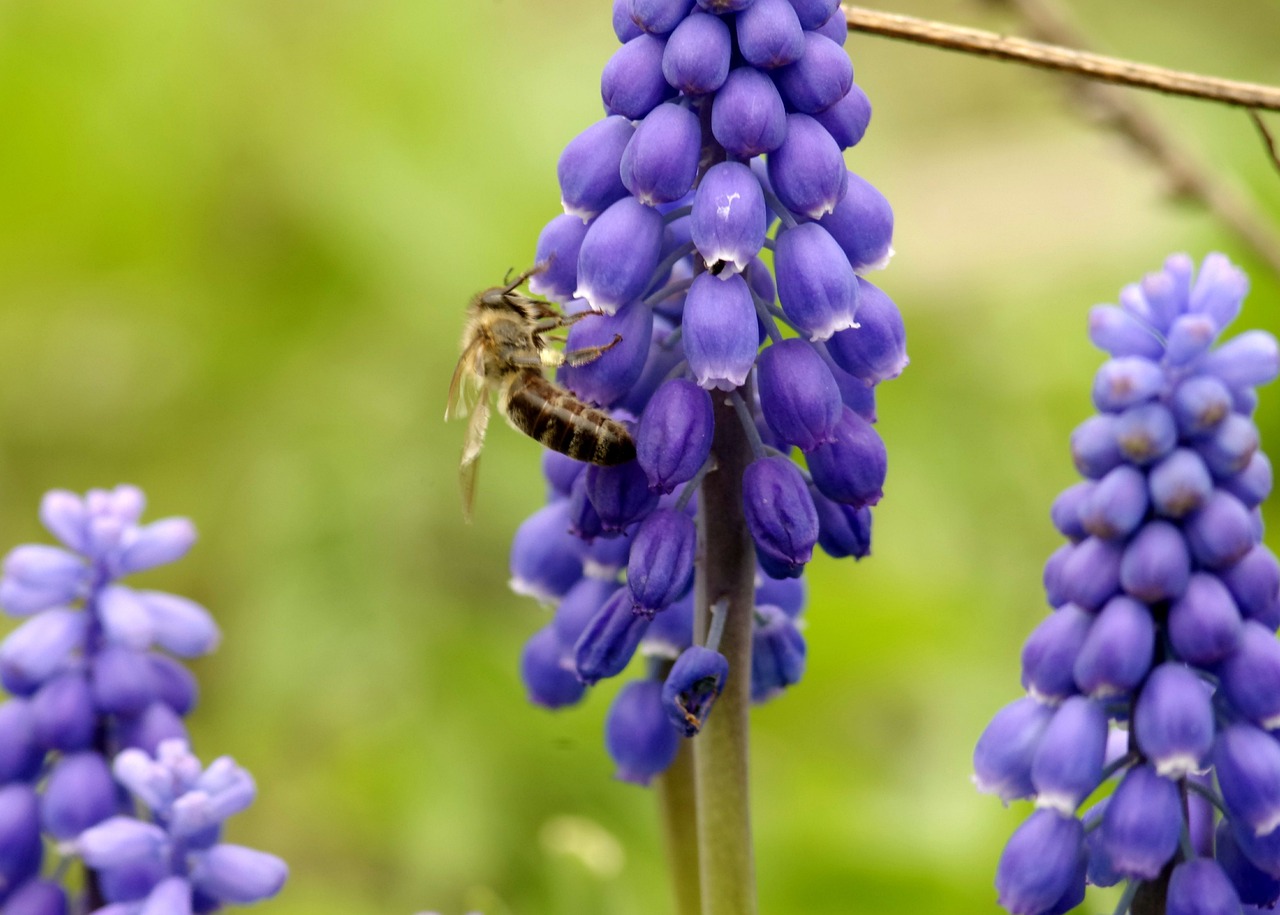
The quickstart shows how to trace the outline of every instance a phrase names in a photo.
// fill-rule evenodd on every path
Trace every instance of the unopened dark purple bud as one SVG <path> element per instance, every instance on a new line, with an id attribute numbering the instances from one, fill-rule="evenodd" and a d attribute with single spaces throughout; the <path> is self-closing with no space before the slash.
<path id="1" fill-rule="evenodd" d="M 1214 857 L 1228 877 L 1243 904 L 1262 907 L 1270 906 L 1280 895 L 1280 880 L 1261 869 L 1245 855 L 1237 838 L 1237 833 L 1228 819 L 1224 818 L 1218 824 L 1215 832 Z"/>
<path id="2" fill-rule="evenodd" d="M 586 486 L 586 471 L 573 482 L 569 498 L 565 500 L 568 531 L 575 538 L 589 544 L 603 534 L 603 523 L 587 495 Z M 580 545 L 578 550 L 582 553 L 580 571 L 585 574 L 585 546 Z M 549 603 L 559 594 L 538 598 L 544 603 Z"/>
<path id="3" fill-rule="evenodd" d="M 773 77 L 784 100 L 793 110 L 812 115 L 830 107 L 844 97 L 853 84 L 853 67 L 849 56 L 839 44 L 816 32 L 803 32 L 804 52 L 798 60 L 779 69 Z"/>
<path id="4" fill-rule="evenodd" d="M 124 746 L 142 749 L 153 756 L 162 742 L 175 739 L 188 742 L 189 738 L 182 720 L 170 706 L 162 701 L 157 701 L 148 706 L 140 715 L 120 718 L 119 740 Z"/>
<path id="5" fill-rule="evenodd" d="M 626 566 L 635 528 L 629 528 L 620 534 L 604 537 L 598 536 L 588 545 L 584 559 L 584 576 L 590 576 L 614 582 L 618 575 Z"/>
<path id="6" fill-rule="evenodd" d="M 668 84 L 688 95 L 701 95 L 717 91 L 725 82 L 730 70 L 732 41 L 728 25 L 719 17 L 696 10 L 678 24 L 668 38 L 662 61 L 663 74 Z"/>
<path id="7" fill-rule="evenodd" d="M 15 887 L 39 872 L 42 850 L 37 795 L 32 787 L 22 783 L 15 783 L 0 788 L 0 899 L 9 887 Z"/>
<path id="8" fill-rule="evenodd" d="M 623 397 L 639 379 L 649 355 L 654 312 L 637 301 L 619 308 L 615 313 L 584 318 L 573 325 L 568 331 L 566 348 L 568 352 L 602 346 L 611 347 L 588 363 L 577 365 L 564 364 L 558 371 L 557 379 L 581 399 L 604 406 L 611 406 Z"/>
<path id="9" fill-rule="evenodd" d="M 1071 433 L 1070 446 L 1074 465 L 1081 474 L 1091 479 L 1099 479 L 1123 461 L 1117 438 L 1117 417 L 1107 414 L 1090 416 Z"/>
<path id="10" fill-rule="evenodd" d="M 1232 407 L 1232 395 L 1226 385 L 1216 377 L 1208 375 L 1198 375 L 1181 382 L 1174 391 L 1170 403 L 1179 431 L 1183 436 L 1194 437 L 1206 434 L 1215 428 L 1230 414 Z"/>
<path id="11" fill-rule="evenodd" d="M 1208 858 L 1198 858 L 1191 861 L 1183 861 L 1174 868 L 1170 877 L 1166 899 L 1165 915 L 1234 915 L 1241 912 L 1241 900 L 1230 880 L 1218 863 Z"/>
<path id="12" fill-rule="evenodd" d="M 759 342 L 756 323 L 756 314 L 749 287 L 740 275 L 718 277 L 709 273 L 702 273 L 695 278 L 687 296 L 683 324 L 683 340 L 686 356 L 697 383 L 705 389 L 733 390 L 743 385 L 754 363 Z"/>
<path id="13" fill-rule="evenodd" d="M 1120 571 L 1121 584 L 1128 594 L 1147 603 L 1180 597 L 1186 588 L 1191 573 L 1191 558 L 1187 548 L 1187 541 L 1175 526 L 1165 521 L 1153 521 L 1144 526 L 1125 548 Z"/>
<path id="14" fill-rule="evenodd" d="M 636 607 L 651 613 L 663 609 L 686 593 L 691 585 L 697 538 L 694 522 L 687 514 L 669 509 L 658 509 L 642 521 L 634 537 L 627 567 L 627 584 Z"/>
<path id="15" fill-rule="evenodd" d="M 0 784 L 33 778 L 39 770 L 45 754 L 45 749 L 37 740 L 34 715 L 27 700 L 10 699 L 0 705 Z"/>
<path id="16" fill-rule="evenodd" d="M 1258 450 L 1259 437 L 1257 428 L 1252 420 L 1238 413 L 1232 413 L 1208 436 L 1194 445 L 1208 468 L 1217 479 L 1226 479 L 1244 470 Z"/>
<path id="17" fill-rule="evenodd" d="M 194 707 L 198 698 L 198 688 L 193 675 L 180 663 L 165 655 L 151 652 L 146 655 L 151 668 L 153 682 L 158 699 L 179 715 L 187 715 Z"/>
<path id="18" fill-rule="evenodd" d="M 1158 360 L 1163 354 L 1163 343 L 1149 326 L 1124 310 L 1112 305 L 1098 305 L 1089 310 L 1088 331 L 1090 339 L 1097 347 L 1116 357 L 1129 356 L 1141 356 Z"/>
<path id="19" fill-rule="evenodd" d="M 91 690 L 83 672 L 77 670 L 62 673 L 45 683 L 33 697 L 30 704 L 30 712 L 34 729 L 34 737 L 41 747 L 67 752 L 87 748 L 95 737 L 98 724 L 98 713 Z"/>
<path id="20" fill-rule="evenodd" d="M 834 441 L 816 448 L 807 455 L 809 469 L 816 487 L 826 496 L 834 501 L 860 507 L 879 503 L 887 470 L 887 455 L 884 444 L 872 426 L 846 406 L 837 425 Z"/>
<path id="21" fill-rule="evenodd" d="M 1127 694 L 1141 683 L 1151 664 L 1155 643 L 1155 625 L 1150 612 L 1145 606 L 1127 597 L 1117 596 L 1108 601 L 1091 626 L 1073 665 L 1074 680 L 1081 691 L 1092 697 L 1099 698 Z"/>
<path id="22" fill-rule="evenodd" d="M 1148 508 L 1147 477 L 1133 466 L 1121 465 L 1110 471 L 1090 489 L 1078 508 L 1081 525 L 1089 534 L 1106 539 L 1125 538 L 1135 530 L 1145 517 Z"/>
<path id="23" fill-rule="evenodd" d="M 1250 512 L 1237 498 L 1219 489 L 1212 494 L 1202 509 L 1189 517 L 1184 524 L 1184 531 L 1193 556 L 1201 566 L 1212 569 L 1219 569 L 1237 562 L 1254 546 L 1257 541 Z"/>
<path id="24" fill-rule="evenodd" d="M 655 34 L 667 34 L 678 26 L 693 6 L 693 0 L 628 0 L 631 19 L 644 31 Z"/>
<path id="25" fill-rule="evenodd" d="M 620 586 L 615 581 L 598 578 L 584 577 L 570 589 L 557 607 L 551 624 L 560 642 L 566 646 L 574 645 L 591 620 Z"/>
<path id="26" fill-rule="evenodd" d="M 657 266 L 662 247 L 663 231 L 663 216 L 655 210 L 630 197 L 624 197 L 610 206 L 589 227 L 580 249 L 577 269 L 578 283 L 575 296 L 586 300 L 593 309 L 610 314 L 641 296 L 645 291 Z"/>
<path id="27" fill-rule="evenodd" d="M 1074 549 L 1074 545 L 1069 543 L 1062 545 L 1050 555 L 1043 568 L 1042 579 L 1046 594 L 1046 599 L 1051 607 L 1057 608 L 1068 602 L 1063 583 L 1063 570 Z"/>
<path id="28" fill-rule="evenodd" d="M 864 382 L 840 368 L 830 357 L 823 344 L 819 349 L 839 387 L 843 404 L 869 423 L 875 423 L 877 419 L 875 387 Z"/>
<path id="29" fill-rule="evenodd" d="M 544 449 L 542 457 L 542 469 L 544 477 L 548 481 L 549 497 L 568 497 L 574 479 L 585 470 L 586 464 L 551 449 Z"/>
<path id="30" fill-rule="evenodd" d="M 1226 569 L 1218 570 L 1217 574 L 1231 593 L 1243 617 L 1258 620 L 1275 630 L 1275 621 L 1269 618 L 1275 611 L 1277 601 L 1280 596 L 1280 564 L 1267 546 L 1259 545 L 1253 548 L 1240 561 Z"/>
<path id="31" fill-rule="evenodd" d="M 11 694 L 28 695 L 56 673 L 75 651 L 83 645 L 88 621 L 86 614 L 72 610 L 55 608 L 44 611 L 26 621 L 8 635 L 0 645 L 0 682 Z"/>
<path id="32" fill-rule="evenodd" d="M 755 0 L 697 0 L 698 6 L 711 13 L 720 14 L 740 12 L 750 7 Z"/>
<path id="33" fill-rule="evenodd" d="M 765 420 L 776 435 L 785 442 L 808 452 L 820 445 L 834 441 L 837 426 L 843 411 L 840 391 L 825 362 L 813 346 L 800 339 L 778 341 L 761 352 L 758 362 L 758 380 L 761 405 Z"/>
<path id="34" fill-rule="evenodd" d="M 1216 339 L 1218 330 L 1207 316 L 1197 315 L 1180 315 L 1171 325 L 1166 338 L 1166 352 L 1164 361 L 1166 365 L 1175 368 L 1181 368 L 1194 362 L 1206 352 Z"/>
<path id="35" fill-rule="evenodd" d="M 1134 731 L 1139 747 L 1159 775 L 1176 780 L 1204 768 L 1214 740 L 1214 715 L 1209 692 L 1202 680 L 1186 666 L 1173 662 L 1167 662 L 1154 669 L 1143 688 L 1134 710 Z"/>
<path id="36" fill-rule="evenodd" d="M 1101 782 L 1107 739 L 1107 715 L 1100 704 L 1079 696 L 1075 696 L 1063 702 L 1046 728 L 1032 761 L 1032 780 L 1037 792 L 1037 806 L 1069 815 Z"/>
<path id="37" fill-rule="evenodd" d="M 1148 484 L 1153 506 L 1158 514 L 1171 518 L 1181 518 L 1201 508 L 1213 492 L 1213 480 L 1202 459 L 1191 449 L 1179 448 L 1156 464 L 1149 473 Z"/>
<path id="38" fill-rule="evenodd" d="M 565 272 L 574 273 L 576 265 L 576 253 L 573 264 L 564 263 L 570 250 L 580 247 L 585 231 L 581 224 L 596 216 L 628 193 L 618 172 L 623 154 L 635 131 L 630 121 L 623 116 L 610 116 L 589 126 L 568 143 L 559 157 L 557 173 L 561 190 L 561 202 L 567 216 L 578 218 L 577 232 L 563 224 L 550 233 L 555 220 L 543 232 L 550 254 L 564 252 L 553 266 L 560 287 Z M 540 236 L 538 246 L 539 264 L 543 255 L 544 238 Z M 572 295 L 572 286 L 560 296 Z"/>
<path id="39" fill-rule="evenodd" d="M 545 603 L 550 603 L 563 596 L 582 575 L 582 545 L 569 531 L 569 505 L 566 500 L 544 506 L 523 522 L 513 536 L 510 560 L 510 587 L 515 593 L 532 597 Z"/>
<path id="40" fill-rule="evenodd" d="M 1222 488 L 1236 497 L 1248 508 L 1254 508 L 1261 504 L 1271 492 L 1273 483 L 1273 471 L 1270 461 L 1262 451 L 1256 451 L 1246 467 L 1233 476 L 1221 481 Z"/>
<path id="41" fill-rule="evenodd" d="M 599 515 L 605 532 L 620 532 L 633 522 L 643 519 L 657 506 L 658 496 L 649 489 L 647 477 L 637 462 L 632 461 L 623 464 L 611 466 L 591 465 L 585 473 L 586 494 Z"/>
<path id="42" fill-rule="evenodd" d="M 1224 800 L 1231 815 L 1236 818 L 1255 836 L 1265 836 L 1274 832 L 1280 824 L 1280 745 L 1274 736 L 1251 724 L 1235 723 L 1226 727 L 1217 738 L 1213 753 L 1213 760 Z"/>
<path id="43" fill-rule="evenodd" d="M 765 605 L 756 608 L 757 619 L 754 627 L 751 661 L 751 697 L 753 702 L 763 702 L 779 694 L 786 688 L 799 682 L 805 670 L 806 645 L 803 637 L 790 617 L 781 608 Z"/>
<path id="44" fill-rule="evenodd" d="M 803 28 L 807 30 L 816 29 L 828 20 L 831 16 L 835 15 L 839 7 L 839 0 L 790 0 L 791 4 L 795 9 L 799 21 Z"/>
<path id="45" fill-rule="evenodd" d="M 6 901 L 5 912 L 14 915 L 67 915 L 68 904 L 65 890 L 57 884 L 48 880 L 37 879 L 29 880 L 16 890 Z"/>
<path id="46" fill-rule="evenodd" d="M 620 164 L 622 180 L 628 191 L 642 203 L 650 206 L 679 200 L 692 189 L 697 170 L 701 143 L 701 131 L 698 116 L 688 108 L 667 102 L 658 106 L 641 121 L 624 152 Z"/>
<path id="47" fill-rule="evenodd" d="M 771 69 L 791 64 L 799 59 L 805 48 L 804 33 L 792 5 L 786 0 L 757 0 L 751 6 L 737 17 L 735 25 L 739 50 L 749 64 L 764 69 Z"/>
<path id="48" fill-rule="evenodd" d="M 662 64 L 666 40 L 647 34 L 643 34 L 628 41 L 614 53 L 603 69 L 601 80 L 601 95 L 606 111 L 611 115 L 620 115 L 631 120 L 639 120 L 655 107 L 675 93 L 664 78 Z"/>
<path id="49" fill-rule="evenodd" d="M 783 310 L 794 327 L 813 341 L 826 341 L 839 331 L 855 327 L 859 288 L 855 274 L 833 237 L 817 223 L 805 223 L 781 232 L 776 242 L 775 265 L 778 292 Z"/>
<path id="50" fill-rule="evenodd" d="M 1031 796 L 1036 792 L 1031 777 L 1031 763 L 1043 733 L 1053 716 L 1054 709 L 1027 696 L 1006 706 L 989 723 L 977 743 L 973 754 L 974 782 L 979 791 L 996 795 L 1006 802 Z"/>
<path id="51" fill-rule="evenodd" d="M 687 738 L 698 734 L 715 701 L 722 691 L 729 672 L 728 661 L 720 653 L 701 646 L 692 646 L 684 651 L 675 662 L 662 687 L 661 697 L 663 706 L 672 725 Z"/>
<path id="52" fill-rule="evenodd" d="M 723 86 L 716 92 L 711 119 L 713 137 L 729 154 L 745 159 L 776 150 L 786 139 L 788 127 L 784 102 L 770 77 L 753 67 L 737 67 L 730 72 Z"/>
<path id="53" fill-rule="evenodd" d="M 628 589 L 619 589 L 594 616 L 574 646 L 574 663 L 579 677 L 587 686 L 622 672 L 630 661 L 650 620 L 645 614 L 636 612 Z"/>
<path id="54" fill-rule="evenodd" d="M 1021 652 L 1021 684 L 1034 697 L 1047 702 L 1055 702 L 1074 695 L 1077 691 L 1073 669 L 1094 618 L 1078 606 L 1068 603 L 1044 619 L 1028 637 Z"/>
<path id="55" fill-rule="evenodd" d="M 562 302 L 571 299 L 577 284 L 577 265 L 581 244 L 587 230 L 586 225 L 578 215 L 563 214 L 553 218 L 543 229 L 538 238 L 534 261 L 540 268 L 529 280 L 530 290 L 536 295 L 544 296 Z"/>
<path id="56" fill-rule="evenodd" d="M 1072 485 L 1060 493 L 1051 505 L 1050 514 L 1051 520 L 1055 528 L 1066 537 L 1077 542 L 1089 536 L 1081 521 L 1080 512 L 1095 484 L 1090 481 L 1082 481 Z"/>
<path id="57" fill-rule="evenodd" d="M 1074 816 L 1043 809 L 1034 812 L 1014 833 L 1006 845 L 999 861 L 995 880 L 999 904 L 1013 915 L 1042 915 L 1070 890 L 1077 871 L 1084 838 L 1083 825 Z"/>
<path id="58" fill-rule="evenodd" d="M 673 660 L 686 648 L 692 644 L 693 636 L 693 594 L 691 592 L 686 596 L 655 616 L 645 633 L 640 645 L 640 650 L 646 657 L 657 657 Z"/>
<path id="59" fill-rule="evenodd" d="M 1169 609 L 1168 630 L 1171 644 L 1179 657 L 1191 663 L 1203 666 L 1215 664 L 1234 650 L 1240 635 L 1242 621 L 1240 613 L 1230 592 L 1217 575 L 1198 572 L 1191 576 L 1186 591 Z"/>
<path id="60" fill-rule="evenodd" d="M 151 669 L 144 654 L 135 650 L 114 646 L 108 646 L 93 656 L 90 666 L 90 685 L 96 705 L 103 711 L 114 714 L 130 715 L 139 713 L 155 699 L 155 690 L 151 675 Z"/>
<path id="61" fill-rule="evenodd" d="M 658 492 L 667 493 L 673 491 L 676 486 L 691 479 L 706 461 L 710 450 L 714 428 L 713 411 L 710 397 L 704 389 L 686 379 L 672 379 L 658 388 L 641 418 L 636 434 L 637 461 L 647 475 L 650 487 Z"/>
<path id="62" fill-rule="evenodd" d="M 899 310 L 889 297 L 873 284 L 859 277 L 857 326 L 837 333 L 826 343 L 833 360 L 844 369 L 868 384 L 874 384 L 897 377 L 909 362 L 905 347 L 905 330 Z"/>
<path id="63" fill-rule="evenodd" d="M 109 768 L 100 753 L 89 751 L 63 755 L 53 767 L 41 798 L 41 816 L 45 831 L 58 839 L 69 839 L 116 813 L 116 787 Z"/>
<path id="64" fill-rule="evenodd" d="M 814 488 L 809 491 L 817 510 L 819 522 L 818 545 L 829 555 L 835 558 L 852 557 L 856 560 L 869 555 L 871 547 L 872 513 L 869 507 L 854 508 L 850 505 L 832 502 Z"/>
<path id="65" fill-rule="evenodd" d="M 821 124 L 806 114 L 788 114 L 786 118 L 786 135 L 781 145 L 768 156 L 767 167 L 768 177 L 779 200 L 791 211 L 816 219 L 832 211 L 844 195 L 848 185 L 848 175 L 840 148 L 836 142 Z"/>
<path id="66" fill-rule="evenodd" d="M 645 679 L 631 682 L 622 688 L 610 709 L 605 725 L 606 749 L 617 767 L 616 776 L 620 780 L 646 786 L 670 766 L 679 748 L 680 736 L 668 719 L 661 700 L 662 684 L 655 680 Z"/>
<path id="67" fill-rule="evenodd" d="M 1176 783 L 1160 776 L 1148 765 L 1132 767 L 1126 774 L 1110 800 L 1102 819 L 1102 843 L 1115 869 L 1126 876 L 1150 880 L 1156 877 L 1175 852 L 1183 819 L 1181 802 Z"/>
<path id="68" fill-rule="evenodd" d="M 1110 360 L 1102 365 L 1095 375 L 1092 395 L 1095 406 L 1102 412 L 1118 412 L 1153 399 L 1159 395 L 1165 383 L 1165 374 L 1156 362 L 1141 357 L 1129 356 Z"/>
<path id="69" fill-rule="evenodd" d="M 747 526 L 758 550 L 783 565 L 794 575 L 798 575 L 809 560 L 818 538 L 818 516 L 801 472 L 789 459 L 778 455 L 755 460 L 745 470 L 743 480 L 743 495 Z"/>
<path id="70" fill-rule="evenodd" d="M 1280 370 L 1280 350 L 1274 337 L 1265 331 L 1256 330 L 1247 332 L 1228 341 L 1207 355 L 1201 365 L 1201 370 L 1217 376 L 1231 388 L 1240 389 L 1262 385 L 1274 380 Z"/>
<path id="71" fill-rule="evenodd" d="M 578 678 L 565 648 L 552 627 L 545 627 L 529 639 L 522 652 L 520 663 L 520 673 L 530 702 L 549 709 L 556 709 L 570 706 L 580 701 L 585 691 L 585 686 Z"/>
<path id="72" fill-rule="evenodd" d="M 794 619 L 799 617 L 804 608 L 807 590 L 803 578 L 789 579 L 776 579 L 757 573 L 757 583 L 755 595 L 755 605 L 760 606 L 768 605 L 777 607 Z"/>
<path id="73" fill-rule="evenodd" d="M 1219 676 L 1223 695 L 1240 714 L 1268 730 L 1280 727 L 1280 644 L 1271 630 L 1260 623 L 1251 620 L 1244 623 L 1235 649 L 1222 663 L 1216 672 Z"/>
<path id="74" fill-rule="evenodd" d="M 1171 412 L 1163 404 L 1151 403 L 1130 408 L 1117 416 L 1115 427 L 1115 437 L 1120 453 L 1129 460 L 1140 465 L 1150 464 L 1171 452 L 1177 444 L 1177 429 Z"/>
<path id="75" fill-rule="evenodd" d="M 1058 585 L 1061 594 L 1084 610 L 1095 611 L 1103 606 L 1120 588 L 1120 579 L 1122 560 L 1125 552 L 1121 543 L 1090 537 L 1074 547 L 1063 562 Z"/>
<path id="76" fill-rule="evenodd" d="M 724 162 L 712 166 L 704 175 L 695 194 L 691 216 L 692 240 L 709 269 L 719 273 L 719 265 L 733 274 L 742 272 L 760 252 L 766 235 L 767 211 L 759 181 L 747 166 L 736 162 Z"/>
<path id="77" fill-rule="evenodd" d="M 831 135 L 843 150 L 855 145 L 863 138 L 870 121 L 872 110 L 869 100 L 861 88 L 855 82 L 844 97 L 826 109 L 812 115 Z M 842 16 L 839 16 L 839 33 L 842 37 L 847 33 Z"/>

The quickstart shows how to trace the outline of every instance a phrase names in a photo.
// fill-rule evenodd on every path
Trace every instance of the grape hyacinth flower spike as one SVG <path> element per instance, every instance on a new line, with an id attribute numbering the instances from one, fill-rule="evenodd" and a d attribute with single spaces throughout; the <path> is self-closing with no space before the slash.
<path id="1" fill-rule="evenodd" d="M 1242 307 L 1248 280 L 1224 256 L 1211 253 L 1197 271 L 1187 255 L 1172 255 L 1161 270 L 1122 290 L 1119 305 L 1098 305 L 1089 315 L 1089 338 L 1110 357 L 1096 373 L 1091 397 L 1098 411 L 1071 435 L 1072 459 L 1085 480 L 1066 489 L 1053 505 L 1052 522 L 1068 541 L 1045 565 L 1045 585 L 1053 612 L 1031 635 L 1022 654 L 1026 695 L 995 715 L 974 752 L 975 784 L 1005 800 L 1033 799 L 1038 810 L 1011 836 L 996 873 L 999 903 L 1017 915 L 1066 912 L 1083 902 L 1086 884 L 1126 886 L 1117 912 L 1149 913 L 1242 912 L 1241 905 L 1272 907 L 1280 896 L 1280 661 L 1280 563 L 1261 541 L 1260 504 L 1271 491 L 1271 471 L 1252 418 L 1257 388 L 1280 374 L 1280 349 L 1272 336 L 1257 330 L 1219 341 Z M 1110 780 L 1117 783 L 1108 797 L 1091 803 L 1094 793 Z"/>

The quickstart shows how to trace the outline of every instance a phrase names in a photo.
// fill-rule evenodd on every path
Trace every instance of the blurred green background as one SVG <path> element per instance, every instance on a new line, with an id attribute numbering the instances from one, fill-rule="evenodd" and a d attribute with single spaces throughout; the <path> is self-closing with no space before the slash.
<path id="1" fill-rule="evenodd" d="M 602 686 L 578 709 L 553 715 L 526 705 L 516 673 L 517 652 L 544 612 L 507 592 L 507 546 L 516 524 L 542 501 L 537 445 L 497 425 L 490 435 L 474 525 L 462 524 L 455 476 L 463 427 L 440 421 L 467 297 L 531 260 L 537 230 L 559 209 L 554 165 L 564 143 L 600 115 L 597 74 L 614 47 L 607 0 L 309 0 L 157 0 L 0 3 L 0 543 L 45 539 L 34 514 L 43 490 L 136 482 L 151 495 L 150 516 L 188 514 L 203 536 L 190 558 L 146 580 L 204 601 L 226 630 L 222 649 L 194 665 L 206 694 L 191 723 L 200 755 L 232 754 L 259 778 L 260 802 L 231 825 L 230 838 L 286 857 L 293 877 L 264 913 L 557 915 L 665 913 L 669 906 L 652 795 L 612 780 L 600 725 L 615 686 Z M 857 35 L 847 44 L 876 116 L 849 162 L 895 204 L 897 258 L 875 281 L 891 292 L 907 319 L 912 367 L 882 390 L 879 425 L 892 457 L 871 560 L 813 563 L 807 681 L 755 715 L 752 787 L 762 913 L 996 912 L 991 879 L 1002 843 L 1026 811 L 974 793 L 968 781 L 971 746 L 990 716 L 1018 694 L 1018 647 L 1044 613 L 1039 566 L 1060 541 L 1046 518 L 1051 498 L 1074 479 L 1065 441 L 1089 410 L 1090 376 L 1101 358 L 1084 337 L 1085 312 L 1177 251 L 1225 250 L 1254 275 L 1242 325 L 1280 326 L 1278 280 L 1210 216 L 1167 202 L 1163 177 L 1067 109 L 1054 76 Z M 1275 0 L 1122 4 L 1091 0 L 1070 5 L 1100 47 L 1135 59 L 1280 84 Z M 1274 223 L 1280 222 L 1280 180 L 1244 114 L 1200 102 L 1142 98 Z M 978 5 L 912 0 L 893 9 L 999 29 L 1013 25 Z M 1280 443 L 1280 395 L 1263 392 L 1263 442 Z"/>

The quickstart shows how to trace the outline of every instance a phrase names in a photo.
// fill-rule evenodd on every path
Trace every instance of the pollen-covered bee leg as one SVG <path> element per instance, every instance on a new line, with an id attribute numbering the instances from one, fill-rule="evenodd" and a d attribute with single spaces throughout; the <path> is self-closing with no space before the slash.
<path id="1" fill-rule="evenodd" d="M 543 350 L 541 354 L 543 359 L 547 364 L 557 366 L 561 364 L 566 364 L 573 367 L 589 364 L 599 358 L 607 351 L 617 345 L 622 339 L 621 335 L 615 334 L 612 340 L 606 344 L 578 349 L 562 353 L 554 350 Z M 548 361 L 553 357 L 555 361 Z"/>
<path id="2" fill-rule="evenodd" d="M 535 325 L 535 332 L 541 334 L 554 330 L 571 326 L 586 317 L 599 316 L 604 316 L 603 312 L 592 310 L 586 310 L 569 315 L 553 312 L 537 321 Z"/>

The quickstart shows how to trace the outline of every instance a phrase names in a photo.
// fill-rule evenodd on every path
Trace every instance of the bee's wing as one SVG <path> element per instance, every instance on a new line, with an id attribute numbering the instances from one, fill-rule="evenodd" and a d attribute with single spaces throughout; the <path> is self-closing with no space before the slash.
<path id="1" fill-rule="evenodd" d="M 484 386 L 477 362 L 480 352 L 481 340 L 475 340 L 465 349 L 459 359 L 451 380 L 444 420 L 465 417 L 481 400 L 481 393 Z"/>
<path id="2" fill-rule="evenodd" d="M 459 476 L 464 517 L 467 521 L 471 520 L 480 454 L 487 428 L 490 408 L 488 398 L 484 397 L 478 400 L 469 421 L 459 471 Z"/>

